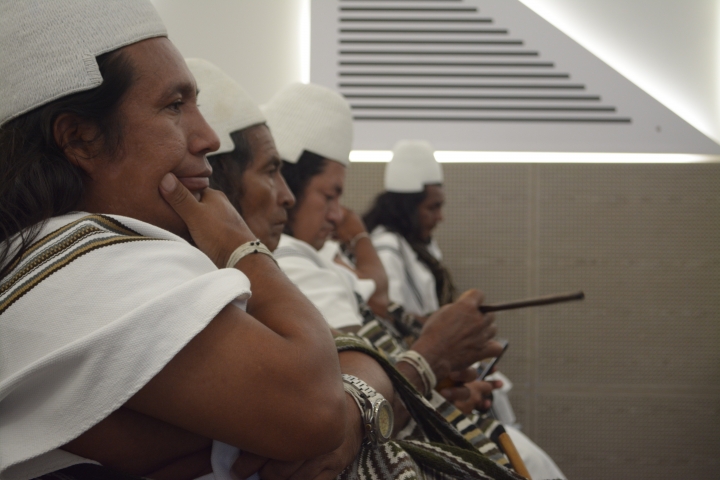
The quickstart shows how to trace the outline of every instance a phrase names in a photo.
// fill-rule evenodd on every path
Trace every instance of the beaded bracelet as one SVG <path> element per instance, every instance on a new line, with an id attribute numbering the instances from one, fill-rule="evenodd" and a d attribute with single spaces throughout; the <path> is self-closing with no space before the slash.
<path id="1" fill-rule="evenodd" d="M 226 267 L 228 268 L 232 268 L 243 258 L 248 255 L 255 253 L 259 253 L 267 255 L 277 264 L 277 263 L 271 251 L 259 240 L 255 240 L 243 244 L 233 251 L 228 260 Z"/>
<path id="2" fill-rule="evenodd" d="M 357 244 L 361 239 L 366 238 L 370 239 L 370 235 L 365 231 L 364 231 L 357 234 L 350 240 L 349 245 L 350 250 L 354 251 L 355 248 Z"/>
<path id="3" fill-rule="evenodd" d="M 417 371 L 420 377 L 424 387 L 424 396 L 430 394 L 437 384 L 437 379 L 435 374 L 424 357 L 416 351 L 409 350 L 399 355 L 397 361 L 404 361 L 414 367 Z"/>

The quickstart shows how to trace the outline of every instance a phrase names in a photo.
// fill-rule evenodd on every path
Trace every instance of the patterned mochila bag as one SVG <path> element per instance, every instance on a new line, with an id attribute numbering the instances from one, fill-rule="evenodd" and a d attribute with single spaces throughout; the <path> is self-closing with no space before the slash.
<path id="1" fill-rule="evenodd" d="M 393 303 L 389 308 L 390 320 L 377 316 L 357 294 L 359 310 L 363 319 L 363 326 L 357 331 L 356 335 L 369 343 L 394 366 L 400 357 L 421 334 L 422 326 L 413 316 L 405 313 L 402 307 Z M 502 466 L 509 466 L 510 462 L 499 447 L 497 439 L 504 431 L 502 424 L 488 415 L 466 415 L 434 389 L 425 398 L 453 427 L 481 453 Z M 404 439 L 408 431 L 412 432 L 414 428 L 419 428 L 413 419 L 401 433 Z"/>
<path id="2" fill-rule="evenodd" d="M 442 416 L 388 360 L 365 340 L 356 336 L 348 335 L 335 338 L 338 352 L 357 351 L 373 357 L 383 368 L 393 384 L 396 394 L 400 396 L 416 426 L 410 435 L 400 439 L 393 439 L 383 445 L 374 447 L 364 443 L 357 457 L 339 476 L 338 480 L 387 480 L 475 479 L 522 480 L 522 477 L 485 456 Z"/>

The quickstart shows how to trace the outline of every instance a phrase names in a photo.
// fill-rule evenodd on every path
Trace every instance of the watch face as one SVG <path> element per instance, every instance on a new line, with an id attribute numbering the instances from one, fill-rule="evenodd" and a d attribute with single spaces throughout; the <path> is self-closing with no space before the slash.
<path id="1" fill-rule="evenodd" d="M 394 414 L 391 407 L 387 401 L 384 401 L 378 406 L 376 423 L 379 436 L 378 440 L 381 442 L 387 441 L 390 437 L 392 433 L 394 420 Z"/>

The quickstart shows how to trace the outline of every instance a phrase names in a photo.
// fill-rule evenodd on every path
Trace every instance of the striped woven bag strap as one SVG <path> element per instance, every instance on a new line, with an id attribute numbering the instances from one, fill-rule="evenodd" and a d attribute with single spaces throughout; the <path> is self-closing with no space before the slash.
<path id="1" fill-rule="evenodd" d="M 424 439 L 410 439 L 391 442 L 394 446 L 401 448 L 412 456 L 417 463 L 442 475 L 449 475 L 453 478 L 490 478 L 500 480 L 521 480 L 521 477 L 481 453 L 430 404 L 400 372 L 385 357 L 370 346 L 365 340 L 353 335 L 337 336 L 335 341 L 338 352 L 349 351 L 359 351 L 373 358 L 381 365 L 392 382 L 395 390 L 402 400 L 412 418 L 421 429 L 425 437 Z"/>

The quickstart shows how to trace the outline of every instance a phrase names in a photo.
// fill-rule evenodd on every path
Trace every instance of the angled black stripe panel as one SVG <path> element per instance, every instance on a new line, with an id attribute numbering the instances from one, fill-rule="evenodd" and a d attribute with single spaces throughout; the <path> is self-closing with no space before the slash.
<path id="1" fill-rule="evenodd" d="M 586 117 L 431 117 L 409 116 L 367 116 L 360 115 L 352 117 L 356 120 L 363 121 L 430 121 L 453 122 L 459 121 L 464 122 L 501 122 L 510 123 L 514 122 L 521 123 L 535 122 L 546 123 L 598 123 L 627 124 L 632 122 L 631 118 L 610 118 L 606 117 L 602 118 Z"/>
<path id="2" fill-rule="evenodd" d="M 476 24 L 495 24 L 492 18 L 477 18 L 477 8 L 448 8 L 439 4 L 410 4 L 411 0 L 397 0 L 408 6 L 390 3 L 380 6 L 381 0 L 340 0 L 339 19 L 342 25 L 338 30 L 339 57 L 337 70 L 338 84 L 347 99 L 376 101 L 372 103 L 356 102 L 352 106 L 356 120 L 373 121 L 405 121 L 537 123 L 596 123 L 625 124 L 633 122 L 630 117 L 618 117 L 616 107 L 599 104 L 600 95 L 571 95 L 572 91 L 585 91 L 587 86 L 577 83 L 566 83 L 571 77 L 569 73 L 537 69 L 555 69 L 553 61 L 521 61 L 528 57 L 539 57 L 539 51 L 523 50 L 524 40 L 508 37 L 509 30 L 505 28 L 471 28 Z M 454 104 L 453 100 L 485 101 L 478 105 Z M 490 90 L 484 95 L 471 90 Z M 504 35 L 499 38 L 483 35 Z M 495 115 L 481 112 L 501 112 Z"/>

